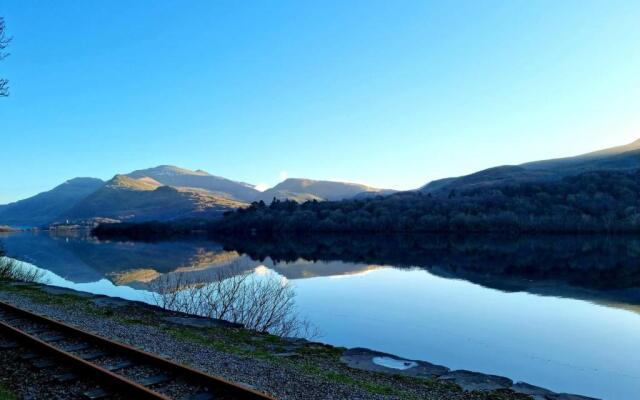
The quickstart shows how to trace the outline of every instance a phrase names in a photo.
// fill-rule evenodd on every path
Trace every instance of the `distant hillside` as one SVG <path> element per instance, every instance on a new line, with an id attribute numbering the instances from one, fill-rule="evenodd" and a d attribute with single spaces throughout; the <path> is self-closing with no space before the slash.
<path id="1" fill-rule="evenodd" d="M 419 233 L 442 232 L 555 232 L 559 233 L 596 232 L 640 232 L 640 169 L 633 172 L 619 171 L 601 171 L 585 172 L 551 181 L 519 181 L 510 183 L 478 185 L 458 191 L 453 190 L 447 195 L 437 195 L 420 191 L 406 192 L 360 200 L 297 203 L 293 201 L 281 201 L 268 206 L 256 203 L 241 211 L 228 214 L 211 226 L 211 230 L 224 233 L 259 234 L 269 235 L 293 232 L 297 234 L 337 232 L 344 233 Z M 498 169 L 501 173 L 520 172 L 520 169 L 503 171 Z M 496 181 L 492 174 L 491 181 Z"/>
<path id="2" fill-rule="evenodd" d="M 227 232 L 278 234 L 285 232 L 305 233 L 310 232 L 380 233 L 397 232 L 409 233 L 426 232 L 640 232 L 640 140 L 630 144 L 574 157 L 529 163 L 517 166 L 501 166 L 484 170 L 465 176 L 434 181 L 417 191 L 403 192 L 381 197 L 360 198 L 356 197 L 349 201 L 308 203 L 300 205 L 289 200 L 267 206 L 257 203 L 242 212 L 231 213 L 213 226 L 212 230 Z"/>
<path id="3" fill-rule="evenodd" d="M 383 195 L 392 193 L 395 191 L 375 188 L 359 184 L 340 182 L 290 178 L 259 194 L 255 199 L 264 201 L 270 203 L 273 198 L 282 200 L 286 199 L 301 202 L 312 200 L 324 201 L 325 200 L 333 201 L 347 199 L 366 194 L 378 194 Z"/>
<path id="4" fill-rule="evenodd" d="M 150 178 L 158 182 L 163 185 L 177 187 L 186 187 L 202 189 L 208 191 L 217 196 L 247 202 L 255 198 L 260 192 L 255 189 L 253 185 L 235 181 L 213 175 L 201 170 L 193 171 L 186 169 L 168 165 L 164 165 L 156 167 L 132 172 L 126 176 L 136 179 L 145 178 Z"/>
<path id="5" fill-rule="evenodd" d="M 630 172 L 640 169 L 640 139 L 627 145 L 615 147 L 585 154 L 579 156 L 525 163 L 518 166 L 503 166 L 491 168 L 461 177 L 449 178 L 433 181 L 422 187 L 421 191 L 434 194 L 447 194 L 453 191 L 472 190 L 517 183 L 548 182 L 557 181 L 565 177 L 578 175 L 583 173 L 595 171 L 607 171 Z"/>
<path id="6" fill-rule="evenodd" d="M 136 179 L 123 175 L 117 175 L 99 189 L 85 198 L 62 215 L 62 219 L 77 220 L 96 218 L 110 218 L 126 221 L 169 220 L 181 218 L 208 217 L 219 215 L 223 212 L 245 206 L 245 203 L 214 195 L 204 190 L 163 186 L 155 180 L 147 177 Z"/>
<path id="7" fill-rule="evenodd" d="M 573 157 L 569 157 L 544 161 L 540 161 L 531 163 L 523 164 L 531 166 L 537 165 L 539 166 L 551 163 L 552 164 L 559 161 L 565 161 L 569 162 L 589 159 L 593 159 L 621 154 L 630 152 L 640 150 L 640 139 L 628 144 L 609 148 L 588 153 Z"/>
<path id="8" fill-rule="evenodd" d="M 263 200 L 270 203 L 273 198 L 290 199 L 300 202 L 311 200 L 338 200 L 352 198 L 364 198 L 381 194 L 389 194 L 394 191 L 377 189 L 358 184 L 300 179 L 289 179 L 262 193 L 255 189 L 253 185 L 212 175 L 202 170 L 194 171 L 170 165 L 162 165 L 157 167 L 135 171 L 124 175 L 117 175 L 107 183 L 95 178 L 79 178 L 71 180 L 49 191 L 15 203 L 0 206 L 0 225 L 25 226 L 42 226 L 54 224 L 64 224 L 68 221 L 83 225 L 95 223 L 105 218 L 126 221 L 147 221 L 152 220 L 165 221 L 183 218 L 200 217 L 208 218 L 219 215 L 223 212 L 245 206 L 252 201 Z"/>
<path id="9" fill-rule="evenodd" d="M 104 183 L 102 180 L 93 178 L 76 178 L 65 182 L 51 190 L 20 201 L 5 205 L 0 208 L 0 225 L 25 226 L 37 226 L 46 224 L 54 221 L 78 202 L 99 188 Z"/>

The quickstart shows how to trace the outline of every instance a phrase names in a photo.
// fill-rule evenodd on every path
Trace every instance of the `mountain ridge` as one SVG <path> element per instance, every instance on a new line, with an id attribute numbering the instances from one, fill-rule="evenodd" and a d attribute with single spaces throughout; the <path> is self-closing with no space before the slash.
<path id="1" fill-rule="evenodd" d="M 216 218 L 224 212 L 246 206 L 253 201 L 263 200 L 270 202 L 274 197 L 299 201 L 315 200 L 319 201 L 350 198 L 359 194 L 388 194 L 394 192 L 353 183 L 290 178 L 264 192 L 257 191 L 254 185 L 213 175 L 203 170 L 192 170 L 167 164 L 116 175 L 106 182 L 95 178 L 77 178 L 71 179 L 49 191 L 10 204 L 0 205 L 0 224 L 26 227 L 65 223 L 65 221 L 84 224 L 106 219 L 126 221 L 171 220 L 178 218 Z M 76 191 L 74 186 L 82 186 L 83 182 L 90 185 L 84 190 Z"/>
<path id="2" fill-rule="evenodd" d="M 48 223 L 70 208 L 78 201 L 91 193 L 104 184 L 102 180 L 95 178 L 78 177 L 68 180 L 48 191 L 42 192 L 31 197 L 4 205 L 0 207 L 0 224 L 19 226 L 34 226 Z"/>
<path id="3" fill-rule="evenodd" d="M 199 188 L 214 193 L 218 196 L 240 201 L 246 202 L 250 201 L 260 193 L 253 185 L 247 183 L 235 181 L 222 177 L 216 176 L 202 170 L 195 171 L 171 165 L 161 165 L 151 168 L 133 171 L 124 175 L 136 179 L 146 177 L 153 179 L 166 186 Z"/>
<path id="4" fill-rule="evenodd" d="M 73 178 L 50 190 L 22 200 L 0 206 L 0 225 L 21 226 L 41 226 L 65 220 L 105 218 L 127 221 L 170 220 L 181 218 L 214 218 L 227 211 L 243 207 L 254 201 L 271 202 L 272 198 L 293 200 L 297 202 L 316 201 L 362 200 L 373 197 L 395 194 L 394 190 L 376 188 L 356 183 L 300 178 L 290 178 L 260 193 L 253 185 L 213 175 L 203 170 L 192 170 L 170 165 L 160 165 L 155 167 L 133 171 L 126 174 L 117 174 L 107 182 L 94 178 Z M 456 192 L 521 184 L 553 182 L 590 171 L 607 171 L 626 172 L 640 169 L 640 139 L 631 143 L 570 157 L 494 167 L 463 176 L 432 181 L 416 191 L 439 196 L 450 196 Z"/>
<path id="5" fill-rule="evenodd" d="M 135 179 L 125 175 L 117 175 L 100 188 L 83 199 L 61 216 L 62 219 L 73 220 L 82 220 L 96 218 L 108 218 L 126 221 L 143 221 L 154 220 L 163 221 L 181 218 L 214 217 L 226 211 L 246 206 L 246 203 L 213 195 L 213 194 L 186 188 L 161 185 L 155 181 L 151 182 L 148 177 Z"/>
<path id="6" fill-rule="evenodd" d="M 331 201 L 347 199 L 352 198 L 363 193 L 386 194 L 390 194 L 396 191 L 388 189 L 380 189 L 361 184 L 326 180 L 316 180 L 305 178 L 288 178 L 273 187 L 263 192 L 255 199 L 269 202 L 274 198 L 282 200 L 287 199 L 294 200 L 300 202 L 312 200 L 322 201 L 326 200 Z"/>
<path id="7" fill-rule="evenodd" d="M 568 176 L 572 176 L 591 171 L 632 171 L 640 168 L 640 139 L 628 144 L 587 153 L 576 156 L 529 162 L 517 165 L 507 165 L 492 167 L 463 176 L 440 179 L 431 181 L 417 190 L 424 192 L 437 194 L 458 190 L 474 189 L 479 187 L 494 186 L 519 182 L 543 182 L 556 181 Z"/>

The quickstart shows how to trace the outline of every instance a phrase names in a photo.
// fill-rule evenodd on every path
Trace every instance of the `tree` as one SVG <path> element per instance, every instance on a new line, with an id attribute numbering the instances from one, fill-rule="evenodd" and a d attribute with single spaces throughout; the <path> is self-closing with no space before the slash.
<path id="1" fill-rule="evenodd" d="M 0 62 L 10 54 L 4 52 L 4 49 L 8 46 L 11 41 L 11 37 L 6 36 L 6 27 L 5 22 L 3 17 L 0 17 Z M 9 91 L 8 80 L 0 78 L 0 97 L 6 97 L 9 95 Z"/>
<path id="2" fill-rule="evenodd" d="M 319 335 L 311 324 L 298 314 L 295 299 L 296 294 L 290 282 L 271 271 L 256 273 L 245 270 L 238 264 L 225 268 L 218 268 L 211 276 L 190 278 L 186 272 L 180 272 L 162 275 L 149 283 L 152 294 L 152 302 L 165 309 L 238 323 L 250 329 L 285 337 L 303 337 L 311 339 Z"/>

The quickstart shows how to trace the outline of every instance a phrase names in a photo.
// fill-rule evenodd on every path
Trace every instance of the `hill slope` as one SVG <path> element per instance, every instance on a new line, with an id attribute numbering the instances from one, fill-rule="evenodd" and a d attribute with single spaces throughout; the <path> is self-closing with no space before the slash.
<path id="1" fill-rule="evenodd" d="M 630 144 L 570 158 L 543 161 L 514 166 L 502 166 L 488 169 L 465 176 L 434 181 L 419 190 L 366 199 L 355 198 L 351 201 L 327 202 L 316 202 L 300 205 L 294 202 L 282 202 L 270 205 L 256 204 L 241 212 L 231 213 L 212 226 L 212 230 L 258 234 L 317 232 L 371 233 L 410 232 L 640 232 L 640 140 Z"/>
<path id="2" fill-rule="evenodd" d="M 147 169 L 133 171 L 126 176 L 136 179 L 145 178 L 150 178 L 166 186 L 197 188 L 203 189 L 212 193 L 217 196 L 242 201 L 250 201 L 256 197 L 260 192 L 255 189 L 253 185 L 228 179 L 210 174 L 201 170 L 194 171 L 174 166 L 166 165 L 156 167 Z"/>
<path id="3" fill-rule="evenodd" d="M 225 211 L 245 206 L 245 203 L 218 196 L 203 190 L 163 186 L 158 182 L 147 177 L 136 179 L 123 175 L 117 175 L 102 187 L 75 205 L 63 215 L 64 219 L 75 220 L 98 218 L 109 218 L 128 221 L 167 220 L 181 218 L 204 217 L 210 217 L 218 215 Z"/>
<path id="4" fill-rule="evenodd" d="M 365 194 L 390 194 L 395 191 L 373 188 L 365 185 L 350 183 L 292 178 L 289 178 L 270 189 L 266 190 L 254 198 L 257 200 L 262 200 L 269 203 L 274 197 L 281 200 L 287 199 L 302 202 L 310 200 L 316 200 L 321 201 L 326 200 L 333 201 L 346 199 Z"/>
<path id="5" fill-rule="evenodd" d="M 362 200 L 315 202 L 300 204 L 290 200 L 268 205 L 255 203 L 245 210 L 228 214 L 223 219 L 212 225 L 211 229 L 226 233 L 265 234 L 324 232 L 357 233 L 476 232 L 500 232 L 504 233 L 525 232 L 640 232 L 640 169 L 633 172 L 619 171 L 590 171 L 552 181 L 530 182 L 488 186 L 484 185 L 439 196 L 418 191 L 401 193 Z"/>
<path id="6" fill-rule="evenodd" d="M 629 172 L 640 169 L 640 139 L 627 145 L 610 148 L 573 157 L 539 161 L 522 164 L 518 166 L 503 166 L 491 168 L 461 177 L 449 178 L 433 181 L 422 187 L 420 191 L 437 194 L 449 193 L 453 190 L 457 191 L 475 189 L 514 183 L 549 182 L 560 180 L 565 177 L 578 175 L 583 173 L 595 171 L 608 171 Z"/>
<path id="7" fill-rule="evenodd" d="M 76 203 L 84 198 L 96 190 L 105 183 L 102 180 L 93 178 L 76 178 L 67 181 L 51 190 L 26 199 L 2 206 L 0 209 L 0 225 L 29 226 L 37 226 L 46 224 L 52 222 L 58 218 Z"/>

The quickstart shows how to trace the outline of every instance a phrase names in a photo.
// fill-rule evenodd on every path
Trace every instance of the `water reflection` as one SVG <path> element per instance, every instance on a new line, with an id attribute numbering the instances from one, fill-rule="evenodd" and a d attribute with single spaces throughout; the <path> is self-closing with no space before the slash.
<path id="1" fill-rule="evenodd" d="M 149 243 L 103 241 L 81 234 L 62 236 L 43 233 L 18 233 L 0 237 L 9 256 L 30 262 L 57 275 L 52 283 L 88 291 L 142 300 L 152 297 L 153 286 L 179 278 L 202 282 L 219 275 L 221 271 L 273 271 L 293 282 L 299 307 L 321 331 L 325 342 L 350 347 L 365 346 L 411 359 L 423 359 L 453 368 L 467 369 L 507 376 L 553 389 L 612 399 L 629 399 L 640 391 L 640 360 L 632 350 L 640 338 L 640 240 L 630 237 L 450 237 L 436 236 L 383 238 L 351 237 L 280 238 L 275 240 L 221 238 L 216 242 L 203 239 Z"/>
<path id="2" fill-rule="evenodd" d="M 136 287 L 142 286 L 162 274 L 182 271 L 195 274 L 203 273 L 208 269 L 233 264 L 246 264 L 247 269 L 254 267 L 258 264 L 249 258 L 232 251 L 225 251 L 220 244 L 210 241 L 171 241 L 152 243 L 117 241 L 100 241 L 86 233 L 59 234 L 44 232 L 24 232 L 20 233 L 0 235 L 0 240 L 8 256 L 31 263 L 54 273 L 67 280 L 77 283 L 85 283 L 97 281 L 105 278 L 117 284 L 124 284 Z"/>
<path id="3" fill-rule="evenodd" d="M 640 311 L 640 239 L 628 237 L 577 236 L 541 236 L 514 238 L 495 236 L 474 237 L 422 236 L 383 238 L 374 237 L 328 236 L 310 238 L 288 237 L 267 240 L 221 237 L 218 242 L 204 239 L 153 242 L 101 241 L 81 231 L 62 234 L 25 232 L 0 235 L 0 240 L 8 256 L 32 263 L 75 283 L 95 282 L 106 278 L 115 284 L 144 289 L 165 274 L 189 274 L 191 279 L 204 280 L 221 268 L 248 271 L 263 265 L 290 279 L 356 274 L 388 266 L 401 269 L 422 268 L 437 276 L 464 280 L 506 292 L 524 291 L 535 294 L 580 299 Z"/>
<path id="4" fill-rule="evenodd" d="M 357 265 L 390 265 L 396 268 L 420 268 L 442 277 L 466 280 L 486 287 L 508 292 L 524 291 L 535 294 L 595 301 L 639 311 L 640 299 L 640 239 L 627 236 L 528 236 L 512 238 L 501 236 L 468 236 L 464 237 L 446 236 L 376 237 L 327 236 L 310 238 L 282 238 L 265 241 L 230 238 L 223 239 L 224 247 L 248 254 L 254 259 L 275 260 L 277 264 L 294 263 L 301 259 L 318 261 L 339 260 Z"/>

